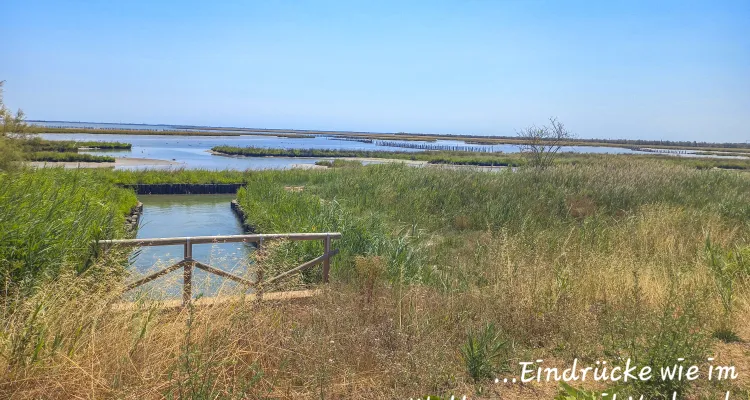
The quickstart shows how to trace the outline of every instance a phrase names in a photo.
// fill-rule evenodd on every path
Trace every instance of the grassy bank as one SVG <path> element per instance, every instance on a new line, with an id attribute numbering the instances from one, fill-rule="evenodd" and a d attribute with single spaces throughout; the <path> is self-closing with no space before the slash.
<path id="1" fill-rule="evenodd" d="M 250 223 L 258 232 L 343 232 L 333 246 L 342 250 L 333 260 L 331 286 L 320 296 L 303 302 L 282 304 L 235 302 L 226 305 L 160 313 L 154 302 L 142 298 L 135 309 L 124 311 L 109 307 L 122 280 L 91 281 L 67 275 L 12 303 L 13 312 L 3 314 L 7 333 L 0 337 L 0 368 L 10 372 L 0 379 L 0 393 L 22 398 L 56 397 L 227 398 L 405 398 L 431 395 L 465 395 L 475 398 L 553 398 L 558 389 L 555 384 L 494 384 L 492 379 L 519 376 L 519 361 L 544 359 L 543 366 L 568 366 L 573 358 L 588 366 L 601 359 L 615 365 L 630 357 L 636 365 L 672 366 L 678 356 L 705 367 L 707 356 L 747 372 L 750 364 L 745 343 L 724 343 L 750 337 L 750 175 L 732 171 L 702 170 L 649 157 L 592 156 L 589 162 L 569 163 L 542 170 L 519 168 L 517 172 L 486 173 L 388 165 L 310 170 L 235 172 L 79 171 L 76 176 L 89 187 L 110 187 L 117 183 L 241 181 L 248 183 L 237 195 Z M 748 375 L 743 372 L 737 381 L 649 382 L 625 385 L 619 392 L 652 395 L 677 391 L 693 398 L 713 398 L 729 389 L 738 399 L 750 394 Z M 261 264 L 270 270 L 291 267 L 322 252 L 321 243 L 268 243 Z M 296 287 L 319 281 L 319 269 L 292 283 Z M 44 227 L 77 219 L 50 216 Z M 78 236 L 80 231 L 59 231 L 41 237 Z M 40 186 L 18 180 L 23 188 Z M 44 312 L 33 312 L 40 303 Z"/>

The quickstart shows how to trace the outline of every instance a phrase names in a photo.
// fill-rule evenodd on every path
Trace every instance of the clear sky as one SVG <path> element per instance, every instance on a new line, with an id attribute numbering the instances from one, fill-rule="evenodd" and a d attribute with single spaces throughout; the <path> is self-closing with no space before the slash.
<path id="1" fill-rule="evenodd" d="M 555 115 L 580 137 L 672 139 L 743 142 L 750 140 L 750 0 L 736 1 L 428 1 L 253 2 L 187 1 L 61 1 L 6 0 L 2 6 L 0 80 L 6 79 L 6 104 L 23 108 L 31 119 L 107 122 L 160 123 L 250 127 L 513 135 L 515 130 Z"/>

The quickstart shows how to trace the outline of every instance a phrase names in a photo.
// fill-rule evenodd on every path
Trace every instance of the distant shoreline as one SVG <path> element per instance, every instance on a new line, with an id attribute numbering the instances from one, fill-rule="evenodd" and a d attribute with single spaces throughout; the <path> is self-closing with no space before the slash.
<path id="1" fill-rule="evenodd" d="M 30 120 L 29 133 L 78 133 L 140 135 L 217 136 L 265 135 L 289 138 L 304 138 L 324 135 L 346 139 L 367 140 L 435 141 L 440 140 L 462 141 L 468 144 L 493 145 L 522 145 L 526 142 L 519 137 L 446 134 L 402 133 L 384 133 L 349 131 L 302 130 L 290 129 L 243 128 L 221 127 L 208 127 L 177 125 L 119 124 L 103 123 L 90 123 L 104 125 L 163 126 L 174 129 L 168 130 L 137 129 L 82 127 L 46 127 L 42 125 L 33 125 L 34 122 L 55 123 L 74 123 L 65 121 L 52 121 Z M 612 139 L 583 139 L 573 138 L 559 144 L 565 146 L 612 147 L 646 151 L 655 149 L 670 151 L 692 150 L 697 151 L 750 152 L 750 143 L 722 143 L 679 141 Z M 84 125 L 89 122 L 79 122 Z"/>

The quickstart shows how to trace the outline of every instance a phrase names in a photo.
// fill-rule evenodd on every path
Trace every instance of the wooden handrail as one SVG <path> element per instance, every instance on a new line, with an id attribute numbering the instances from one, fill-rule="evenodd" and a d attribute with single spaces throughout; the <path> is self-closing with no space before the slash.
<path id="1" fill-rule="evenodd" d="M 189 237 L 154 238 L 102 240 L 97 243 L 102 247 L 123 246 L 134 247 L 143 246 L 184 245 L 184 259 L 171 266 L 129 284 L 125 288 L 125 292 L 160 277 L 181 267 L 184 269 L 183 286 L 183 305 L 190 304 L 192 297 L 192 271 L 194 267 L 202 269 L 206 271 L 235 281 L 245 285 L 255 287 L 258 291 L 258 298 L 262 297 L 263 284 L 269 284 L 323 262 L 323 283 L 329 283 L 330 258 L 338 253 L 338 249 L 331 249 L 331 240 L 342 238 L 341 233 L 335 232 L 325 233 L 258 234 L 244 235 L 207 236 Z M 192 258 L 192 245 L 197 244 L 208 244 L 237 242 L 256 243 L 260 245 L 267 240 L 290 240 L 294 241 L 309 240 L 323 240 L 324 254 L 299 266 L 264 281 L 262 273 L 258 273 L 258 280 L 254 282 L 222 270 L 197 261 Z"/>
<path id="2" fill-rule="evenodd" d="M 158 238 L 125 239 L 101 240 L 98 242 L 100 246 L 112 245 L 135 246 L 156 246 L 185 244 L 188 240 L 193 244 L 221 243 L 240 242 L 256 243 L 262 240 L 290 240 L 294 241 L 305 240 L 310 240 L 341 239 L 341 233 L 336 232 L 330 233 L 301 233 L 279 234 L 262 234 L 240 235 L 208 236 L 184 237 Z"/>

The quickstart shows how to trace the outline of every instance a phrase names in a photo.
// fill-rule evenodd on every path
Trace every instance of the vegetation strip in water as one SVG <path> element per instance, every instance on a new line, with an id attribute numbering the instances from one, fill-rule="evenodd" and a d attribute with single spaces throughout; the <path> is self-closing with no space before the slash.
<path id="1" fill-rule="evenodd" d="M 130 150 L 133 145 L 129 143 L 115 142 L 81 141 L 64 140 L 66 141 L 51 140 L 47 140 L 36 137 L 25 139 L 19 139 L 18 143 L 26 152 L 76 152 L 80 149 L 103 150 Z"/>
<path id="2" fill-rule="evenodd" d="M 516 156 L 508 155 L 479 156 L 475 153 L 468 152 L 464 153 L 460 152 L 431 151 L 427 152 L 409 152 L 350 150 L 318 149 L 276 149 L 270 148 L 248 147 L 216 146 L 211 149 L 218 154 L 252 157 L 301 157 L 362 158 L 396 159 L 401 160 L 424 161 L 432 163 L 459 163 L 463 162 L 468 164 L 473 162 L 473 165 L 516 166 L 526 163 L 524 158 Z"/>
<path id="3" fill-rule="evenodd" d="M 258 157 L 288 157 L 351 158 L 372 158 L 423 161 L 433 164 L 444 164 L 482 166 L 521 166 L 527 164 L 526 153 L 482 153 L 451 151 L 432 151 L 410 152 L 318 149 L 279 149 L 250 147 L 216 146 L 211 149 L 215 153 L 233 156 Z M 682 157 L 657 154 L 649 155 L 631 154 L 604 154 L 572 153 L 558 153 L 557 164 L 591 163 L 606 162 L 613 159 L 624 158 L 630 160 L 642 160 L 646 161 L 661 160 L 668 164 L 678 164 L 700 169 L 718 168 L 727 169 L 750 170 L 750 159 L 722 159 L 703 157 Z"/>
<path id="4" fill-rule="evenodd" d="M 77 133 L 98 134 L 106 135 L 108 134 L 131 135 L 168 135 L 191 136 L 238 136 L 244 133 L 224 132 L 202 132 L 191 130 L 161 130 L 139 129 L 105 128 L 83 128 L 61 127 L 50 127 L 39 125 L 31 125 L 26 128 L 26 133 L 73 134 Z"/>
<path id="5" fill-rule="evenodd" d="M 110 156 L 105 156 L 85 154 L 62 152 L 39 152 L 27 153 L 23 156 L 27 161 L 50 162 L 92 162 L 96 163 L 109 162 L 116 162 L 115 158 Z"/>
<path id="6" fill-rule="evenodd" d="M 116 158 L 109 156 L 104 156 L 88 154 L 78 154 L 79 149 L 98 150 L 129 150 L 133 147 L 130 143 L 112 142 L 80 141 L 60 141 L 46 140 L 35 137 L 28 138 L 22 135 L 22 137 L 6 139 L 13 145 L 17 146 L 20 150 L 21 155 L 25 160 L 30 161 L 61 162 L 114 162 Z"/>
<path id="7" fill-rule="evenodd" d="M 151 136 L 156 135 L 179 136 L 237 136 L 244 135 L 267 136 L 272 136 L 288 138 L 309 138 L 311 135 L 298 134 L 294 133 L 284 133 L 280 132 L 276 133 L 269 132 L 269 133 L 246 131 L 204 130 L 187 129 L 171 130 L 126 129 L 116 128 L 92 128 L 54 127 L 50 127 L 38 125 L 32 125 L 26 128 L 26 133 L 69 134 L 83 133 L 90 134 L 100 134 L 105 135 L 109 134 L 128 135 L 146 135 Z"/>

